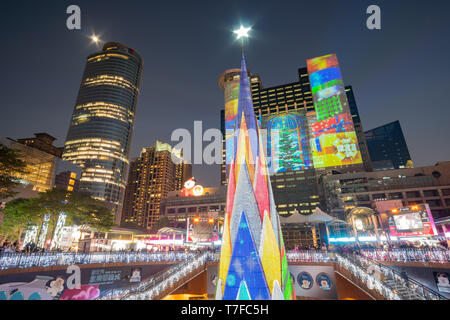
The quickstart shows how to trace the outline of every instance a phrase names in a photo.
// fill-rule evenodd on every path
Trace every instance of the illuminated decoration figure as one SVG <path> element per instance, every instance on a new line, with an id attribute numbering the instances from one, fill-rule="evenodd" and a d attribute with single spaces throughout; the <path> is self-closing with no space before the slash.
<path id="1" fill-rule="evenodd" d="M 201 196 L 204 194 L 204 190 L 203 186 L 196 184 L 195 178 L 193 177 L 192 177 L 184 183 L 184 188 L 182 189 L 183 195 L 187 197 L 190 196 Z"/>
<path id="2" fill-rule="evenodd" d="M 244 54 L 242 56 L 238 104 L 234 127 L 233 159 L 227 164 L 230 168 L 228 182 L 226 215 L 225 215 L 216 294 L 216 299 L 231 300 L 256 300 L 283 299 L 288 300 L 295 299 L 293 283 L 288 267 L 278 213 L 277 213 L 271 186 L 267 163 L 264 152 L 260 130 L 254 112 Z"/>

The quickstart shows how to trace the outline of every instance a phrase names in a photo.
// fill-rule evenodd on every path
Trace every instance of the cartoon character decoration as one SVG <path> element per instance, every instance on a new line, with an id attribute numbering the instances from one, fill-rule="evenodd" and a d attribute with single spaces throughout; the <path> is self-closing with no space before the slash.
<path id="1" fill-rule="evenodd" d="M 183 195 L 187 197 L 192 196 L 201 196 L 204 194 L 204 190 L 203 186 L 196 184 L 195 178 L 193 177 L 192 177 L 184 183 L 184 188 L 182 189 Z"/>
<path id="2" fill-rule="evenodd" d="M 434 273 L 435 277 L 437 286 L 439 291 L 447 293 L 450 293 L 450 287 L 449 274 L 445 272 L 436 272 Z"/>
<path id="3" fill-rule="evenodd" d="M 327 274 L 323 273 L 320 273 L 316 278 L 317 285 L 323 290 L 327 291 L 331 290 L 332 284 L 332 282 L 330 278 Z"/>
<path id="4" fill-rule="evenodd" d="M 37 275 L 33 281 L 29 282 L 15 282 L 3 284 L 0 285 L 0 300 L 92 300 L 97 298 L 100 293 L 98 286 L 88 285 L 82 285 L 78 288 L 71 289 L 65 288 L 65 279 L 59 275 L 55 280 L 54 277 Z"/>
<path id="5" fill-rule="evenodd" d="M 301 288 L 307 290 L 311 288 L 313 284 L 313 280 L 312 276 L 308 273 L 306 272 L 302 272 L 297 276 L 297 280 Z"/>
<path id="6" fill-rule="evenodd" d="M 72 289 L 66 289 L 63 293 L 59 299 L 60 300 L 93 300 L 100 296 L 100 291 L 98 287 L 98 285 L 81 285 L 79 289 L 76 288 Z"/>
<path id="7" fill-rule="evenodd" d="M 141 280 L 141 268 L 134 268 L 132 271 L 132 273 L 129 281 L 132 282 L 140 282 Z"/>
<path id="8" fill-rule="evenodd" d="M 47 288 L 47 292 L 54 298 L 58 296 L 59 298 L 60 294 L 64 291 L 64 284 L 65 280 L 63 278 L 59 277 L 57 277 L 57 279 L 53 281 L 50 282 L 50 286 Z"/>

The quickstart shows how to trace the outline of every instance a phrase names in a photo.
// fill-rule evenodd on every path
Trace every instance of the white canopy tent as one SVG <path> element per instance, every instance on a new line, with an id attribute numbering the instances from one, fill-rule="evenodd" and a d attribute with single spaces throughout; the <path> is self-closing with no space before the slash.
<path id="1" fill-rule="evenodd" d="M 280 220 L 281 224 L 309 224 L 322 223 L 341 222 L 346 223 L 336 218 L 329 215 L 321 210 L 320 208 L 316 207 L 315 211 L 312 214 L 308 215 L 304 215 L 296 213 L 287 218 L 280 216 Z"/>

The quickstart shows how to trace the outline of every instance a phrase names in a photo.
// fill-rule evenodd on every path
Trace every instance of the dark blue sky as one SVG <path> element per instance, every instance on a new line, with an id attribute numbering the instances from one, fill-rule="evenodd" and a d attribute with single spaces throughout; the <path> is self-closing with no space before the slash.
<path id="1" fill-rule="evenodd" d="M 193 129 L 193 120 L 203 120 L 204 129 L 220 127 L 220 110 L 223 106 L 223 94 L 217 83 L 219 75 L 226 69 L 239 66 L 239 47 L 234 41 L 232 32 L 240 23 L 253 26 L 252 38 L 247 51 L 247 65 L 252 72 L 260 74 L 266 87 L 297 80 L 297 68 L 305 65 L 308 58 L 334 53 L 338 55 L 345 83 L 353 86 L 365 130 L 396 120 L 400 120 L 415 166 L 429 165 L 450 159 L 449 127 L 450 109 L 447 96 L 450 91 L 449 70 L 450 0 L 413 1 L 393 0 L 250 1 L 178 1 L 98 0 L 80 1 L 42 0 L 24 1 L 3 0 L 0 14 L 1 108 L 0 135 L 15 138 L 30 137 L 36 132 L 47 132 L 58 138 L 57 144 L 63 146 L 87 56 L 97 50 L 87 37 L 93 32 L 100 34 L 102 40 L 123 42 L 136 50 L 144 57 L 144 69 L 131 156 L 137 156 L 142 148 L 153 144 L 156 139 L 167 141 L 175 128 Z M 80 5 L 82 12 L 82 31 L 69 31 L 66 27 L 66 7 L 71 4 Z M 193 174 L 204 185 L 219 184 L 219 167 L 196 166 Z M 382 31 L 371 31 L 366 28 L 366 8 L 372 4 L 380 5 L 382 12 Z"/>

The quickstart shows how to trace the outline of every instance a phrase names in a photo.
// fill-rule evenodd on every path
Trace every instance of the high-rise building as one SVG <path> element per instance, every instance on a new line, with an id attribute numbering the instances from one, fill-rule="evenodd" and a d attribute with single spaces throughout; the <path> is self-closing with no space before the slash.
<path id="1" fill-rule="evenodd" d="M 35 133 L 35 138 L 27 138 L 19 139 L 16 141 L 27 146 L 32 147 L 53 155 L 57 157 L 61 158 L 62 154 L 63 148 L 57 147 L 52 144 L 57 139 L 47 133 Z"/>
<path id="2" fill-rule="evenodd" d="M 50 143 L 56 139 L 46 134 L 42 134 L 46 137 L 49 136 L 49 143 L 35 144 L 31 141 L 23 143 L 25 139 L 19 139 L 16 141 L 10 138 L 4 138 L 0 137 L 0 144 L 19 152 L 19 157 L 26 163 L 25 171 L 20 173 L 14 173 L 14 177 L 21 183 L 17 188 L 15 198 L 20 197 L 24 198 L 35 197 L 38 192 L 46 192 L 54 187 L 66 189 L 70 191 L 76 190 L 77 186 L 77 179 L 80 175 L 81 171 L 80 167 L 70 162 L 63 160 L 53 153 L 57 148 Z M 36 134 L 37 137 L 41 134 Z"/>
<path id="3" fill-rule="evenodd" d="M 20 153 L 20 158 L 26 163 L 25 172 L 21 173 L 15 173 L 14 177 L 20 181 L 23 186 L 28 185 L 33 191 L 40 192 L 44 192 L 51 189 L 53 186 L 57 157 L 51 154 L 30 146 L 25 145 L 9 138 L 0 138 L 0 143 L 7 147 L 15 150 Z"/>
<path id="4" fill-rule="evenodd" d="M 382 126 L 381 126 L 365 132 L 365 133 L 368 148 L 374 171 L 384 170 L 399 169 L 411 166 L 411 158 L 405 138 L 399 121 L 395 121 Z"/>
<path id="5" fill-rule="evenodd" d="M 354 91 L 352 86 L 346 86 L 345 89 L 349 106 L 353 121 L 359 145 L 359 149 L 360 149 L 365 171 L 371 171 L 373 170 L 369 153 L 368 149 L 365 135 L 359 113 L 356 102 Z"/>
<path id="6" fill-rule="evenodd" d="M 308 60 L 310 71 L 305 67 L 298 69 L 298 81 L 264 89 L 261 79 L 258 75 L 249 73 L 252 97 L 255 113 L 260 121 L 260 126 L 268 131 L 267 144 L 267 153 L 273 190 L 279 214 L 283 215 L 295 213 L 310 214 L 321 204 L 319 182 L 320 176 L 330 169 L 337 169 L 341 172 L 371 170 L 370 160 L 352 86 L 344 88 L 342 78 L 335 54 L 322 57 Z M 227 177 L 226 163 L 230 163 L 233 140 L 232 133 L 239 91 L 239 69 L 231 69 L 224 72 L 219 79 L 219 86 L 225 93 L 225 110 L 221 110 L 221 126 L 224 136 L 223 164 L 221 170 L 221 182 L 226 185 Z M 353 139 L 355 150 L 361 149 L 359 159 L 344 161 L 346 155 L 338 155 L 337 159 L 344 159 L 340 163 L 329 161 L 325 150 L 334 149 L 333 142 Z M 310 77 L 316 84 L 315 90 L 311 90 Z M 270 134 L 270 130 L 281 130 L 278 134 Z M 320 143 L 327 144 L 321 150 L 317 150 Z M 293 134 L 298 138 L 297 144 L 292 138 Z M 347 152 L 346 146 L 342 144 L 343 153 Z M 344 139 L 339 140 L 339 135 L 345 135 Z M 311 148 L 315 150 L 314 159 Z M 315 103 L 314 98 L 319 102 Z"/>
<path id="7" fill-rule="evenodd" d="M 131 163 L 129 176 L 125 196 L 122 220 L 122 224 L 132 224 L 150 230 L 155 222 L 159 221 L 161 200 L 165 198 L 170 191 L 181 190 L 184 182 L 192 176 L 192 165 L 182 161 L 182 156 L 179 150 L 172 149 L 170 145 L 157 141 L 155 146 L 144 148 L 138 158 L 134 159 Z M 172 155 L 180 159 L 179 163 L 172 162 Z"/>
<path id="8" fill-rule="evenodd" d="M 130 148 L 143 65 L 143 61 L 140 55 L 134 50 L 122 44 L 114 42 L 105 43 L 102 51 L 88 56 L 65 144 L 63 159 L 78 164 L 83 168 L 80 180 L 79 191 L 88 192 L 95 198 L 105 201 L 115 211 L 116 217 L 115 222 L 119 224 L 128 169 Z"/>
<path id="9" fill-rule="evenodd" d="M 75 172 L 69 171 L 64 171 L 57 174 L 56 173 L 55 180 L 55 184 L 54 182 L 55 187 L 60 189 L 64 189 L 68 191 L 78 191 L 79 184 L 79 180 L 77 180 L 77 175 Z"/>

